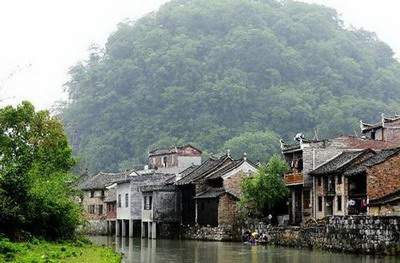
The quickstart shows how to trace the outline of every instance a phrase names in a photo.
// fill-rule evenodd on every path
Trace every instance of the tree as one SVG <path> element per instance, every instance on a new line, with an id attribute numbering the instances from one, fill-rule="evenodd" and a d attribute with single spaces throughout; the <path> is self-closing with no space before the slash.
<path id="1" fill-rule="evenodd" d="M 269 131 L 263 132 L 246 132 L 235 137 L 229 140 L 224 144 L 223 148 L 227 150 L 229 149 L 234 157 L 239 158 L 245 153 L 247 153 L 249 158 L 254 161 L 260 161 L 266 163 L 271 156 L 275 153 L 279 151 L 279 136 L 273 132 Z"/>
<path id="2" fill-rule="evenodd" d="M 217 153 L 224 149 L 227 140 L 244 141 L 243 134 L 263 131 L 276 133 L 284 139 L 291 139 L 299 132 L 314 136 L 314 130 L 318 129 L 320 138 L 348 133 L 352 134 L 360 118 L 368 122 L 375 122 L 381 112 L 390 113 L 400 112 L 400 63 L 394 58 L 392 50 L 372 33 L 345 27 L 336 11 L 326 7 L 294 1 L 264 0 L 171 0 L 157 11 L 133 22 L 121 23 L 116 31 L 110 35 L 104 49 L 91 49 L 88 61 L 82 61 L 72 68 L 66 88 L 69 93 L 69 100 L 62 113 L 64 124 L 83 169 L 88 168 L 91 173 L 101 170 L 111 171 L 129 167 L 133 163 L 145 162 L 147 150 L 153 145 L 160 145 L 167 140 L 195 144 L 207 153 Z M 274 147 L 262 152 L 259 147 L 253 152 L 249 146 L 246 153 L 253 158 L 267 158 Z M 249 139 L 251 145 L 255 139 Z M 238 151 L 244 150 L 238 146 Z"/>
<path id="3" fill-rule="evenodd" d="M 259 215 L 266 215 L 269 213 L 274 213 L 274 210 L 287 198 L 288 190 L 283 180 L 283 174 L 288 171 L 288 167 L 285 161 L 281 159 L 278 155 L 274 155 L 269 160 L 268 164 L 264 164 L 259 167 L 257 173 L 253 176 L 245 178 L 242 183 L 242 193 L 240 201 L 241 206 L 247 208 L 252 212 Z"/>
<path id="4" fill-rule="evenodd" d="M 15 108 L 10 106 L 0 109 L 0 231 L 14 237 L 20 236 L 24 231 L 50 238 L 69 238 L 73 237 L 75 229 L 80 222 L 80 211 L 78 205 L 73 201 L 74 193 L 72 186 L 74 177 L 68 172 L 75 163 L 72 155 L 72 151 L 69 145 L 61 123 L 46 111 L 35 112 L 33 105 L 28 102 L 24 102 Z"/>

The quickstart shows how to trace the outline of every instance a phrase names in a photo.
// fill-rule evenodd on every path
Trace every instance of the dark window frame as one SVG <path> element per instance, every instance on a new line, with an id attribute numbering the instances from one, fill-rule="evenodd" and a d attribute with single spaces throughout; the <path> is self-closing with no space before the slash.
<path id="1" fill-rule="evenodd" d="M 343 196 L 339 195 L 337 197 L 337 211 L 341 211 L 343 210 L 343 206 L 342 197 Z"/>
<path id="2" fill-rule="evenodd" d="M 323 197 L 322 196 L 318 196 L 318 205 L 317 203 L 318 207 L 318 212 L 322 212 L 323 208 Z"/>
<path id="3" fill-rule="evenodd" d="M 118 207 L 121 208 L 121 194 L 118 194 L 118 202 L 117 200 L 118 204 Z"/>
<path id="4" fill-rule="evenodd" d="M 129 207 L 129 197 L 128 193 L 125 193 L 125 208 Z"/>

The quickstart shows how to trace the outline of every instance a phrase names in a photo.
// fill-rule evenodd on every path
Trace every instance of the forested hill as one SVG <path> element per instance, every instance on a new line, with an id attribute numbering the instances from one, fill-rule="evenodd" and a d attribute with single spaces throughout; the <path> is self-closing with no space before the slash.
<path id="1" fill-rule="evenodd" d="M 63 113 L 66 128 L 83 167 L 87 167 L 90 171 L 123 169 L 143 162 L 150 147 L 184 143 L 193 143 L 210 154 L 229 148 L 238 154 L 246 150 L 252 159 L 265 159 L 270 152 L 277 151 L 279 136 L 291 140 L 294 134 L 300 131 L 312 135 L 317 127 L 320 137 L 357 132 L 360 118 L 367 121 L 378 118 L 381 112 L 391 113 L 399 109 L 400 89 L 400 65 L 394 58 L 392 50 L 372 33 L 360 30 L 346 29 L 336 11 L 325 7 L 290 1 L 257 0 L 176 0 L 162 6 L 158 12 L 152 13 L 135 22 L 127 22 L 120 24 L 117 31 L 111 34 L 104 49 L 92 49 L 90 59 L 78 64 L 70 70 L 71 80 L 67 85 L 70 100 Z"/>

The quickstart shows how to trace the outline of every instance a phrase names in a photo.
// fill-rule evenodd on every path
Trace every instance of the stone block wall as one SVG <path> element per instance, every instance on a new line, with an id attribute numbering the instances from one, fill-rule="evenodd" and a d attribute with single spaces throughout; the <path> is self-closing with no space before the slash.
<path id="1" fill-rule="evenodd" d="M 223 194 L 225 195 L 220 196 L 218 204 L 218 225 L 225 225 L 223 224 L 231 225 L 235 224 L 237 221 L 238 214 L 236 201 L 231 195 L 227 194 Z"/>
<path id="2" fill-rule="evenodd" d="M 231 226 L 217 226 L 219 227 L 201 226 L 198 225 L 194 226 L 181 226 L 181 238 L 186 239 L 192 240 L 215 241 L 235 241 L 233 240 L 239 241 L 240 239 L 238 236 L 238 231 Z"/>
<path id="3" fill-rule="evenodd" d="M 399 189 L 400 187 L 400 156 L 395 156 L 384 162 L 380 164 L 374 166 L 367 170 L 367 191 L 369 199 L 373 199 L 382 197 Z"/>
<path id="4" fill-rule="evenodd" d="M 342 252 L 346 252 L 368 254 L 377 254 L 400 255 L 400 217 L 379 217 L 357 216 L 334 216 L 328 218 L 316 225 L 305 227 L 271 227 L 261 222 L 248 222 L 247 226 L 249 230 L 256 231 L 260 234 L 261 240 L 267 243 L 276 245 L 292 247 L 300 247 L 317 248 Z"/>

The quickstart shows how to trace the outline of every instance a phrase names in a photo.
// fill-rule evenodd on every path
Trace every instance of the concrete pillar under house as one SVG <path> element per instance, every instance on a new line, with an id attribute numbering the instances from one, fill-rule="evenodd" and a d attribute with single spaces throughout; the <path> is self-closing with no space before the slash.
<path id="1" fill-rule="evenodd" d="M 121 227 L 122 231 L 121 236 L 124 237 L 126 236 L 126 227 L 125 220 L 121 220 Z"/>
<path id="2" fill-rule="evenodd" d="M 141 222 L 142 225 L 141 230 L 141 237 L 144 238 L 146 237 L 146 224 L 148 223 L 144 222 Z"/>
<path id="3" fill-rule="evenodd" d="M 134 230 L 133 232 L 134 228 L 134 221 L 133 220 L 129 220 L 129 237 L 133 237 L 133 236 Z"/>
<path id="4" fill-rule="evenodd" d="M 115 221 L 116 223 L 115 227 L 116 233 L 115 234 L 116 236 L 120 236 L 120 221 L 122 220 L 117 220 Z"/>
<path id="5" fill-rule="evenodd" d="M 156 232 L 157 227 L 156 229 L 157 224 L 158 223 L 154 222 L 152 224 L 152 232 L 151 230 L 152 234 L 151 238 L 153 239 L 156 239 L 157 235 L 157 230 Z"/>

